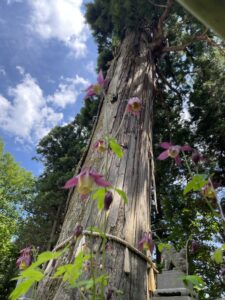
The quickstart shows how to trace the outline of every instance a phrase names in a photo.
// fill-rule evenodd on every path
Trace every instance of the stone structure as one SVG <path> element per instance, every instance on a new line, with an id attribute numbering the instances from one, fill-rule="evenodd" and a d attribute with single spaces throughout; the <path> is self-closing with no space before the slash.
<path id="1" fill-rule="evenodd" d="M 190 290 L 186 288 L 182 280 L 182 276 L 184 276 L 184 273 L 180 271 L 176 270 L 164 270 L 162 273 L 157 275 L 157 288 L 156 292 L 154 292 L 153 296 L 153 300 L 197 300 L 198 298 L 195 292 L 191 292 Z"/>

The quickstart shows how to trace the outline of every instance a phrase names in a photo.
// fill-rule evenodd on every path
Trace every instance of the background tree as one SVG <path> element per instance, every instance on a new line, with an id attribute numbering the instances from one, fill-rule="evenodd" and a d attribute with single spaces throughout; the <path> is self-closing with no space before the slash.
<path id="1" fill-rule="evenodd" d="M 19 250 L 13 241 L 17 238 L 18 230 L 24 217 L 26 217 L 24 213 L 24 206 L 27 201 L 30 201 L 33 195 L 34 183 L 34 179 L 31 173 L 20 167 L 14 160 L 10 153 L 4 152 L 4 146 L 2 141 L 0 139 L 0 299 L 6 299 L 6 297 L 14 285 L 15 284 L 9 280 L 15 275 L 15 259 L 18 254 Z"/>

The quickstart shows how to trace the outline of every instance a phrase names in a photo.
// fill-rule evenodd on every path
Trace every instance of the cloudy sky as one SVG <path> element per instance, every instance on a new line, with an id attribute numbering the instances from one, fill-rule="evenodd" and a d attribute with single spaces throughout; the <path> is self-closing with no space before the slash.
<path id="1" fill-rule="evenodd" d="M 47 134 L 55 125 L 62 125 L 72 120 L 81 108 L 84 95 L 83 91 L 90 82 L 94 82 L 96 77 L 95 70 L 97 53 L 93 39 L 84 18 L 85 1 L 81 0 L 0 0 L 0 136 L 4 141 L 6 150 L 12 153 L 17 162 L 37 175 L 41 173 L 41 165 L 31 159 L 35 154 L 35 146 L 40 138 Z"/>

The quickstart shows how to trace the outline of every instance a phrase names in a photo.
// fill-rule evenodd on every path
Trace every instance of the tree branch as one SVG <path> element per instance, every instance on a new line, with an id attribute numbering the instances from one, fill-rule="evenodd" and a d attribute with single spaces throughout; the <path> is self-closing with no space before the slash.
<path id="1" fill-rule="evenodd" d="M 218 47 L 220 51 L 222 51 L 223 54 L 225 54 L 225 52 L 223 48 L 211 39 L 209 37 L 206 33 L 207 33 L 208 29 L 206 29 L 202 34 L 198 35 L 196 35 L 190 39 L 190 40 L 185 43 L 180 45 L 176 45 L 163 48 L 162 51 L 163 52 L 179 51 L 183 51 L 190 45 L 194 42 L 197 41 L 205 41 L 213 46 Z"/>
<path id="2" fill-rule="evenodd" d="M 163 35 L 163 23 L 167 17 L 171 8 L 173 4 L 173 0 L 168 0 L 167 5 L 163 13 L 159 19 L 157 27 L 158 29 L 158 31 L 162 37 Z"/>

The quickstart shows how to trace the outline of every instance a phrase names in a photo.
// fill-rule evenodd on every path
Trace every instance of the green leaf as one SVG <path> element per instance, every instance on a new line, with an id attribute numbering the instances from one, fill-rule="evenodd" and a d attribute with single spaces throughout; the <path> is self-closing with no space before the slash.
<path id="1" fill-rule="evenodd" d="M 128 199 L 125 192 L 124 191 L 117 188 L 115 188 L 116 192 L 120 195 L 123 200 L 124 200 L 125 204 L 128 204 Z"/>
<path id="2" fill-rule="evenodd" d="M 186 276 L 182 276 L 182 279 L 185 285 L 188 286 L 193 285 L 194 288 L 198 290 L 200 290 L 207 284 L 204 281 L 200 276 L 196 275 L 188 275 Z"/>
<path id="3" fill-rule="evenodd" d="M 193 191 L 197 191 L 201 189 L 203 187 L 208 183 L 208 180 L 206 180 L 207 176 L 206 174 L 197 174 L 199 175 L 194 175 L 192 179 L 186 186 L 184 190 L 184 195 L 185 195 L 189 192 L 193 190 Z"/>
<path id="4" fill-rule="evenodd" d="M 30 288 L 31 288 L 34 283 L 34 280 L 32 279 L 29 279 L 25 280 L 18 284 L 14 290 L 12 292 L 9 297 L 10 300 L 16 300 L 21 296 L 22 296 L 27 293 Z"/>
<path id="5" fill-rule="evenodd" d="M 44 263 L 52 259 L 57 259 L 62 253 L 62 251 L 59 252 L 55 252 L 47 251 L 42 253 L 37 257 L 37 261 L 32 264 L 28 269 L 37 267 L 38 266 L 39 266 Z"/>
<path id="6" fill-rule="evenodd" d="M 39 269 L 33 269 L 29 268 L 25 270 L 24 270 L 19 277 L 20 278 L 32 278 L 33 280 L 38 282 L 43 279 L 44 275 L 42 271 Z"/>
<path id="7" fill-rule="evenodd" d="M 225 245 L 224 243 L 221 247 L 216 250 L 212 257 L 213 260 L 218 264 L 222 263 L 223 259 L 223 252 L 225 249 Z"/>
<path id="8" fill-rule="evenodd" d="M 99 189 L 94 193 L 92 197 L 93 197 L 94 200 L 97 200 L 98 209 L 101 211 L 104 207 L 104 198 L 106 193 L 106 189 L 105 188 L 101 188 Z"/>
<path id="9" fill-rule="evenodd" d="M 223 259 L 223 252 L 221 248 L 220 248 L 216 250 L 212 257 L 213 260 L 218 264 L 222 263 Z"/>
<path id="10" fill-rule="evenodd" d="M 173 247 L 169 244 L 165 243 L 160 243 L 159 242 L 158 247 L 159 252 L 161 252 L 165 249 L 169 250 Z"/>
<path id="11" fill-rule="evenodd" d="M 75 283 L 81 275 L 82 273 L 84 262 L 90 259 L 90 255 L 84 255 L 83 252 L 80 252 L 75 258 L 73 264 L 69 264 L 58 267 L 54 275 L 53 274 L 53 278 L 55 278 L 63 275 L 63 278 L 62 278 L 64 282 L 67 282 L 71 285 L 69 286 L 74 286 Z"/>
<path id="12" fill-rule="evenodd" d="M 109 145 L 111 149 L 118 157 L 118 158 L 122 158 L 123 156 L 123 151 L 121 147 L 114 138 L 109 138 Z"/>

